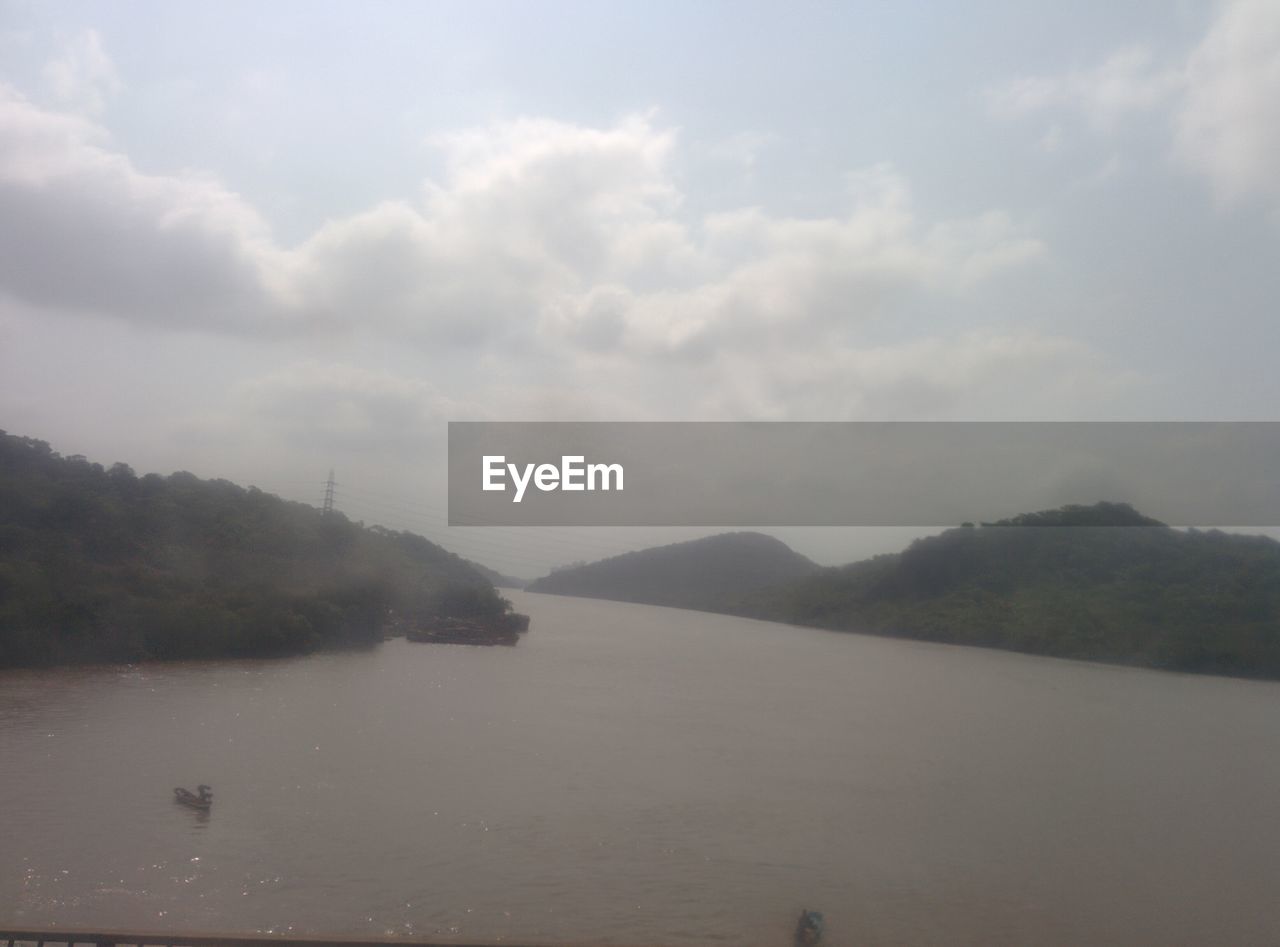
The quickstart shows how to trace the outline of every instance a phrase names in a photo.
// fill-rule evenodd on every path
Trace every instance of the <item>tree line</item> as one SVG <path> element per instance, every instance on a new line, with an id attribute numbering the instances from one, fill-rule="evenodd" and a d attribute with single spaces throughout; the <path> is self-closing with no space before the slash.
<path id="1" fill-rule="evenodd" d="M 187 472 L 139 475 L 122 462 L 107 468 L 79 456 L 62 457 L 45 442 L 0 432 L 0 666 L 297 654 L 322 648 L 364 645 L 380 641 L 388 622 L 411 623 L 445 615 L 481 617 L 506 613 L 511 606 L 470 563 L 415 534 L 356 524 L 338 512 L 325 516 L 315 508 L 221 480 L 202 480 Z"/>

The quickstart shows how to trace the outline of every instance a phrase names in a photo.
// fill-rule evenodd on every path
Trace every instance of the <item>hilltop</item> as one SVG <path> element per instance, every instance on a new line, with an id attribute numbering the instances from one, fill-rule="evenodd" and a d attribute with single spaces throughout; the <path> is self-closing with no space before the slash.
<path id="1" fill-rule="evenodd" d="M 80 456 L 62 457 L 43 441 L 0 433 L 0 666 L 102 661 L 280 655 L 380 641 L 388 619 L 400 625 L 439 615 L 482 618 L 505 613 L 510 606 L 472 564 L 415 534 L 355 524 L 339 513 L 330 514 L 222 480 L 202 480 L 189 473 L 139 476 L 122 462 L 107 469 Z"/>
<path id="2" fill-rule="evenodd" d="M 816 573 L 820 567 L 776 538 L 755 532 L 734 532 L 628 553 L 589 564 L 560 569 L 527 585 L 530 591 L 660 605 L 710 611 L 732 611 L 744 598 L 765 587 L 788 582 Z"/>

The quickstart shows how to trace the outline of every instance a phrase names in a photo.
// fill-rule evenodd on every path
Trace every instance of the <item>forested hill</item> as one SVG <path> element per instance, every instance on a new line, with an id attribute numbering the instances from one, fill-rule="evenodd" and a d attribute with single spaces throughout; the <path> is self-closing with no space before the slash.
<path id="1" fill-rule="evenodd" d="M 106 469 L 79 456 L 61 457 L 44 442 L 0 433 L 0 666 L 77 662 L 287 654 L 380 640 L 386 619 L 442 614 L 481 616 L 503 611 L 508 605 L 469 563 L 416 535 L 354 524 L 338 513 L 324 517 L 317 509 L 224 481 L 205 481 L 187 473 L 138 476 L 124 463 Z"/>
<path id="2" fill-rule="evenodd" d="M 750 532 L 735 532 L 634 552 L 584 565 L 558 570 L 528 585 L 532 591 L 715 611 L 732 610 L 744 597 L 764 587 L 790 581 L 815 573 L 820 567 L 772 536 Z"/>
<path id="3" fill-rule="evenodd" d="M 757 592 L 742 610 L 750 614 L 792 623 L 1187 671 L 1280 678 L 1280 544 L 1266 537 L 1171 529 L 1118 503 L 1034 513 L 979 527 L 959 528 L 916 541 L 905 551 L 821 572 L 780 589 Z"/>

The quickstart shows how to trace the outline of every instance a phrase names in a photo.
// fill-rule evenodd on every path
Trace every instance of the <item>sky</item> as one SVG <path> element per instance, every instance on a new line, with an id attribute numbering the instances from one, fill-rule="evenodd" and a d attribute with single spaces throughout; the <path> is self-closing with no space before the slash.
<path id="1" fill-rule="evenodd" d="M 445 434 L 448 420 L 1275 420 L 1280 388 L 1280 4 L 1273 2 L 943 3 L 58 3 L 0 0 L 0 428 L 100 462 L 225 478 L 317 504 L 332 468 L 341 509 L 353 518 L 421 532 L 456 551 L 518 575 L 706 531 L 452 530 L 445 525 Z M 772 530 L 804 553 L 830 564 L 898 547 L 910 530 Z"/>

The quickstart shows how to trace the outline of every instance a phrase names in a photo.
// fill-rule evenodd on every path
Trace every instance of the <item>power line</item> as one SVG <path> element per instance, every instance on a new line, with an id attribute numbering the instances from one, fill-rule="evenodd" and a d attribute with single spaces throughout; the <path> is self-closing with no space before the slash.
<path id="1" fill-rule="evenodd" d="M 335 486 L 333 469 L 331 468 L 325 487 L 325 490 L 322 509 L 322 515 L 327 516 L 331 515 L 333 511 Z"/>

